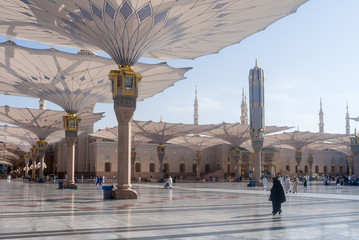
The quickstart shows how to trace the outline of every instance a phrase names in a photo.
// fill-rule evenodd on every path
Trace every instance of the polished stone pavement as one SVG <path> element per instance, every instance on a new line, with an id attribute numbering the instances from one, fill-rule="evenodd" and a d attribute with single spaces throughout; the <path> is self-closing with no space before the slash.
<path id="1" fill-rule="evenodd" d="M 346 186 L 341 190 L 336 190 L 335 185 L 325 186 L 320 183 L 311 183 L 306 190 L 301 184 L 298 188 L 298 194 L 287 194 L 287 202 L 282 205 L 283 214 L 272 216 L 271 211 L 271 204 L 268 200 L 270 184 L 265 192 L 261 187 L 249 188 L 243 183 L 175 183 L 173 189 L 164 189 L 162 184 L 156 183 L 148 183 L 134 184 L 133 188 L 138 192 L 139 196 L 138 200 L 103 200 L 103 191 L 93 184 L 78 184 L 80 190 L 57 190 L 58 184 L 54 183 L 24 183 L 20 181 L 12 181 L 0 180 L 0 239 L 145 239 L 275 239 L 359 239 L 359 187 L 353 186 Z"/>

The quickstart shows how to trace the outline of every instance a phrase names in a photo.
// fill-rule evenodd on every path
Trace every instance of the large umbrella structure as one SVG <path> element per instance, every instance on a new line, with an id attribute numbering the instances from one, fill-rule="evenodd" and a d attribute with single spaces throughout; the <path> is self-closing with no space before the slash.
<path id="1" fill-rule="evenodd" d="M 133 131 L 140 130 L 136 128 L 132 129 L 131 136 L 131 173 L 132 179 L 134 176 L 134 165 L 136 158 L 136 149 L 138 145 L 151 141 L 152 140 L 148 138 Z M 109 139 L 116 141 L 118 140 L 118 127 L 116 126 L 111 128 L 101 129 L 96 132 L 89 134 L 91 136 Z"/>
<path id="2" fill-rule="evenodd" d="M 35 134 L 38 138 L 37 147 L 32 147 L 31 150 L 33 165 L 35 165 L 36 161 L 37 154 L 41 155 L 40 156 L 41 163 L 43 163 L 43 159 L 45 152 L 47 144 L 45 140 L 48 136 L 58 131 L 63 130 L 63 125 L 62 118 L 65 113 L 63 111 L 45 110 L 25 108 L 14 108 L 7 106 L 2 106 L 0 109 L 0 122 L 11 124 L 21 127 Z M 91 125 L 102 118 L 103 113 L 91 113 L 81 112 L 77 115 L 82 119 L 82 126 Z M 68 150 L 69 155 L 67 160 L 68 174 L 68 178 L 74 175 L 74 145 L 71 146 L 73 147 Z"/>
<path id="3" fill-rule="evenodd" d="M 11 41 L 0 43 L 0 93 L 8 95 L 21 96 L 45 99 L 54 103 L 61 107 L 68 113 L 76 113 L 85 107 L 99 103 L 112 103 L 111 88 L 111 83 L 108 78 L 109 71 L 117 67 L 112 59 L 101 57 L 89 51 L 82 50 L 75 54 L 60 51 L 53 48 L 49 49 L 36 49 L 20 46 Z M 185 79 L 184 74 L 192 68 L 173 68 L 164 62 L 157 64 L 150 64 L 138 63 L 134 66 L 134 70 L 142 73 L 143 79 L 137 100 L 141 101 L 158 93 L 175 84 L 175 82 Z"/>
<path id="4" fill-rule="evenodd" d="M 217 127 L 217 125 L 200 125 L 177 123 L 160 122 L 146 121 L 142 121 L 132 120 L 132 126 L 134 130 L 138 135 L 142 135 L 152 140 L 150 141 L 159 145 L 157 147 L 157 151 L 159 162 L 159 176 L 161 180 L 163 177 L 163 162 L 165 154 L 165 144 L 169 142 L 172 139 L 190 134 L 197 134 Z"/>
<path id="5" fill-rule="evenodd" d="M 232 145 L 232 153 L 235 161 L 235 165 L 237 169 L 236 173 L 236 177 L 239 177 L 240 172 L 239 171 L 240 152 L 241 147 L 245 148 L 253 152 L 253 149 L 251 145 L 241 146 L 247 141 L 251 140 L 250 125 L 243 124 L 237 123 L 230 123 L 222 122 L 219 127 L 203 133 L 201 133 L 207 135 L 224 140 L 228 142 Z M 265 133 L 268 134 L 282 131 L 290 129 L 292 127 L 283 126 L 279 127 L 275 126 L 265 126 Z M 265 140 L 266 143 L 270 140 Z"/>
<path id="6" fill-rule="evenodd" d="M 0 83 L 0 93 L 12 95 L 31 97 L 36 97 L 54 102 L 63 108 L 69 114 L 63 118 L 65 123 L 66 141 L 70 150 L 67 158 L 69 162 L 68 167 L 68 184 L 75 189 L 73 169 L 69 167 L 74 165 L 74 146 L 76 142 L 79 123 L 80 119 L 76 114 L 85 107 L 100 102 L 108 103 L 113 101 L 110 93 L 111 89 L 111 83 L 108 79 L 108 72 L 116 66 L 112 59 L 97 56 L 89 51 L 82 50 L 77 54 L 66 53 L 52 49 L 33 49 L 19 46 L 10 41 L 0 44 Z M 137 100 L 143 100 L 171 86 L 176 82 L 185 78 L 184 75 L 190 68 L 172 68 L 165 63 L 153 64 L 136 63 L 134 70 L 141 71 L 144 77 L 139 92 L 139 96 Z"/>
<path id="7" fill-rule="evenodd" d="M 114 107 L 118 121 L 119 130 L 119 167 L 128 169 L 130 162 L 130 124 L 136 105 L 136 99 L 138 95 L 138 82 L 142 79 L 141 75 L 133 71 L 131 67 L 143 56 L 158 58 L 185 58 L 190 59 L 217 52 L 225 47 L 239 42 L 245 38 L 265 28 L 277 20 L 295 12 L 297 8 L 308 0 L 273 0 L 269 1 L 257 0 L 248 1 L 236 0 L 210 0 L 188 1 L 169 0 L 133 1 L 126 0 L 122 1 L 84 0 L 73 1 L 67 0 L 52 1 L 46 0 L 8 0 L 0 3 L 0 34 L 28 40 L 33 40 L 45 43 L 85 49 L 95 49 L 107 52 L 119 66 L 119 70 L 112 70 L 109 77 L 113 83 L 113 91 Z M 137 198 L 137 193 L 131 189 L 129 171 L 124 171 L 121 176 L 119 170 L 118 187 L 114 198 Z"/>
<path id="8" fill-rule="evenodd" d="M 332 147 L 335 147 L 335 144 L 331 143 L 327 141 L 318 141 L 305 146 L 302 150 L 307 152 L 308 154 L 309 175 L 311 178 L 312 174 L 312 168 L 314 160 L 313 155 L 316 152 L 322 151 L 326 149 L 332 149 Z"/>
<path id="9" fill-rule="evenodd" d="M 44 139 L 41 139 L 34 133 L 21 127 L 15 127 L 4 125 L 5 126 L 0 126 L 0 136 L 11 136 L 22 140 L 23 141 L 27 142 L 32 146 L 36 146 L 41 145 L 37 143 L 46 140 L 47 143 L 53 143 L 57 142 L 63 138 L 65 137 L 64 132 L 60 130 L 52 133 Z M 41 151 L 44 149 L 40 149 L 39 152 L 40 161 L 39 176 L 41 178 L 43 177 L 44 161 L 43 163 L 45 151 Z M 25 176 L 27 176 L 28 166 L 27 166 L 29 162 L 27 161 L 30 159 L 25 159 L 25 166 L 26 170 L 25 172 Z M 32 178 L 35 179 L 35 170 L 33 170 L 32 173 Z"/>
<path id="10" fill-rule="evenodd" d="M 202 151 L 207 148 L 217 145 L 222 144 L 228 144 L 230 143 L 221 139 L 212 137 L 196 135 L 191 135 L 189 136 L 181 136 L 168 141 L 168 143 L 175 144 L 187 147 L 195 151 L 196 171 L 196 175 L 197 179 L 200 179 L 200 177 L 201 167 L 200 169 L 201 161 Z"/>
<path id="11" fill-rule="evenodd" d="M 353 157 L 355 152 L 353 150 L 351 146 L 352 146 L 353 137 L 349 136 L 341 136 L 343 137 L 339 137 L 332 139 L 327 140 L 335 145 L 331 145 L 330 149 L 332 149 L 343 153 L 347 155 L 348 156 L 347 158 L 349 169 L 349 176 L 352 176 L 353 170 Z M 354 140 L 355 138 L 356 134 L 355 136 L 354 134 Z M 354 163 L 354 168 L 355 166 L 355 161 Z"/>
<path id="12" fill-rule="evenodd" d="M 296 131 L 292 131 L 294 132 L 285 132 L 281 134 L 277 134 L 266 136 L 270 142 L 271 141 L 275 142 L 279 145 L 286 145 L 296 151 L 295 154 L 295 158 L 298 168 L 297 167 L 297 171 L 298 177 L 300 174 L 300 165 L 302 158 L 302 149 L 307 146 L 314 143 L 325 140 L 339 137 L 344 136 L 340 134 L 318 133 L 313 133 L 308 131 L 304 132 Z"/>

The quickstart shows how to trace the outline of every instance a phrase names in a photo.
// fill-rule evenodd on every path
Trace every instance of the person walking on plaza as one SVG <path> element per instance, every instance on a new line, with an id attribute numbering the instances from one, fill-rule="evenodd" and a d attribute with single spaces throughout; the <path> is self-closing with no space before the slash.
<path id="1" fill-rule="evenodd" d="M 340 189 L 338 188 L 342 189 L 342 187 L 340 183 L 340 179 L 338 175 L 337 177 L 336 184 L 336 189 Z"/>
<path id="2" fill-rule="evenodd" d="M 266 190 L 267 179 L 264 175 L 262 179 L 263 189 Z"/>
<path id="3" fill-rule="evenodd" d="M 293 193 L 297 193 L 298 181 L 297 177 L 294 177 L 293 184 L 292 194 Z"/>
<path id="4" fill-rule="evenodd" d="M 307 188 L 307 180 L 305 176 L 303 179 L 303 182 L 304 188 Z"/>
<path id="5" fill-rule="evenodd" d="M 169 187 L 172 188 L 173 181 L 170 175 L 168 179 Z"/>
<path id="6" fill-rule="evenodd" d="M 287 175 L 285 178 L 285 191 L 286 193 L 290 193 L 290 179 Z"/>
<path id="7" fill-rule="evenodd" d="M 269 200 L 272 201 L 272 209 L 273 207 L 272 214 L 274 215 L 278 213 L 279 214 L 281 214 L 282 210 L 281 209 L 281 204 L 285 202 L 286 200 L 285 194 L 283 189 L 282 185 L 277 178 L 273 178 L 273 185 L 270 191 L 271 191 L 270 197 Z"/>

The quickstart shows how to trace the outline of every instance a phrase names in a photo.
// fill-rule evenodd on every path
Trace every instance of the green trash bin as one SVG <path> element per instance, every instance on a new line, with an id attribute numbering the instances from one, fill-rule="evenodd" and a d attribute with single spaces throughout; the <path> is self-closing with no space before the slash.
<path id="1" fill-rule="evenodd" d="M 113 199 L 112 195 L 112 191 L 114 187 L 115 186 L 111 185 L 109 186 L 102 186 L 103 193 L 104 199 Z"/>

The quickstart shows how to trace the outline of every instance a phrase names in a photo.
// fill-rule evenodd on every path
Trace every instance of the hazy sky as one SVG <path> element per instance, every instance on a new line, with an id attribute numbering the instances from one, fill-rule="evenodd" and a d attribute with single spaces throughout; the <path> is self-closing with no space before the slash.
<path id="1" fill-rule="evenodd" d="M 295 13 L 274 23 L 265 30 L 247 38 L 240 43 L 223 49 L 220 53 L 201 57 L 195 60 L 168 60 L 169 65 L 176 67 L 194 67 L 186 75 L 187 79 L 143 102 L 138 102 L 134 119 L 159 121 L 162 115 L 163 121 L 174 122 L 193 123 L 193 108 L 195 85 L 198 89 L 199 109 L 199 123 L 240 122 L 240 106 L 242 98 L 242 88 L 246 91 L 248 104 L 248 75 L 250 68 L 254 67 L 256 57 L 259 67 L 265 71 L 265 89 L 266 125 L 284 125 L 297 127 L 302 131 L 318 132 L 320 98 L 322 96 L 324 116 L 324 131 L 332 133 L 345 133 L 345 120 L 346 106 L 348 102 L 350 117 L 359 117 L 359 76 L 357 72 L 359 61 L 358 56 L 359 50 L 358 15 L 359 0 L 310 0 Z M 96 129 L 115 126 L 117 123 L 113 109 L 113 104 L 96 104 L 95 111 L 106 111 L 106 117 L 95 125 Z M 38 99 L 27 99 L 0 95 L 1 105 L 8 105 L 16 107 L 25 107 L 38 108 Z M 14 40 L 20 45 L 25 45 L 29 47 L 45 47 L 40 45 Z M 359 126 L 358 122 L 350 121 L 351 132 Z M 55 105 L 48 102 L 47 108 L 52 109 L 61 109 Z M 141 59 L 142 62 L 154 63 L 160 61 L 149 59 Z M 8 38 L 0 37 L 0 41 L 4 41 Z"/>

